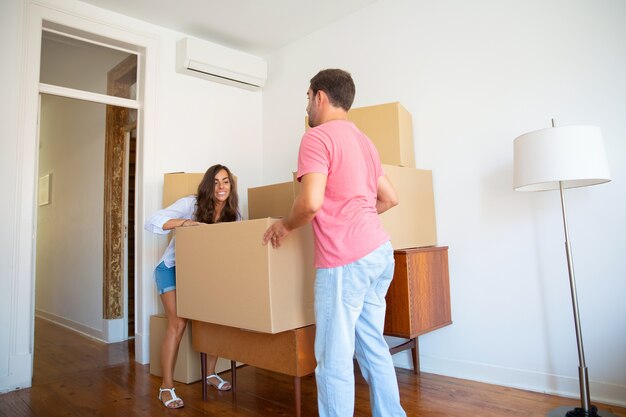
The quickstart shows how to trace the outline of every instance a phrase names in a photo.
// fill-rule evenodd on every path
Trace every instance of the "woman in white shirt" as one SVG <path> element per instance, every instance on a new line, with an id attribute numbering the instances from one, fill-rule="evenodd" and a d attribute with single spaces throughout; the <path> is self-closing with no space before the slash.
<path id="1" fill-rule="evenodd" d="M 185 227 L 222 222 L 228 222 L 240 220 L 236 187 L 230 170 L 225 166 L 217 164 L 207 170 L 198 188 L 197 195 L 183 197 L 168 207 L 158 211 L 147 220 L 144 227 L 148 231 L 159 234 L 166 234 L 177 227 Z M 161 345 L 161 359 L 163 378 L 158 397 L 167 408 L 179 408 L 184 406 L 182 399 L 176 395 L 173 382 L 173 373 L 179 345 L 186 326 L 186 319 L 177 316 L 176 297 L 175 236 L 170 242 L 155 270 L 155 280 L 168 320 L 168 327 Z M 207 355 L 207 382 L 220 390 L 231 390 L 231 384 L 215 374 L 216 356 Z"/>

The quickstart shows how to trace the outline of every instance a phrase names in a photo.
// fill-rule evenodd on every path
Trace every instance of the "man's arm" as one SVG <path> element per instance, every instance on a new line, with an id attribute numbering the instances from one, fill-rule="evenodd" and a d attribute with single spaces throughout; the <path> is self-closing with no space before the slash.
<path id="1" fill-rule="evenodd" d="M 271 241 L 273 247 L 278 248 L 283 238 L 288 235 L 290 231 L 309 223 L 313 219 L 320 209 L 323 203 L 326 185 L 327 175 L 319 173 L 309 173 L 301 177 L 301 190 L 295 200 L 288 216 L 268 228 L 264 234 L 262 243 L 265 245 Z"/>
<path id="2" fill-rule="evenodd" d="M 301 177 L 301 191 L 295 200 L 290 213 L 284 220 L 285 225 L 290 231 L 310 222 L 315 216 L 323 204 L 327 177 L 327 175 L 319 173 L 309 173 Z"/>
<path id="3" fill-rule="evenodd" d="M 398 197 L 391 181 L 385 175 L 378 178 L 377 191 L 377 200 L 376 205 L 377 213 L 380 214 L 397 205 L 398 203 Z"/>

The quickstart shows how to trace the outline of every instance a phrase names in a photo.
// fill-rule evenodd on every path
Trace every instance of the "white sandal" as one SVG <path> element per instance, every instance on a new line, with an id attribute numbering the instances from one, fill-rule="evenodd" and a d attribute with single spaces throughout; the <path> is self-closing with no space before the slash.
<path id="1" fill-rule="evenodd" d="M 226 381 L 216 374 L 213 374 L 206 377 L 207 381 L 208 384 L 215 387 L 219 390 L 222 391 L 226 391 L 230 390 L 233 386 L 228 386 L 227 388 L 223 388 L 226 384 L 230 385 L 228 381 Z M 215 378 L 219 380 L 220 381 L 218 385 L 213 384 L 208 380 L 211 378 Z"/>
<path id="2" fill-rule="evenodd" d="M 184 403 L 182 399 L 176 395 L 175 390 L 175 388 L 159 388 L 159 392 L 158 399 L 163 402 L 163 403 L 167 408 L 174 409 L 180 408 L 184 406 Z M 162 401 L 162 393 L 165 392 L 169 392 L 171 396 L 171 399 L 166 401 Z M 173 403 L 177 401 L 180 402 L 176 405 L 171 406 L 169 405 Z"/>

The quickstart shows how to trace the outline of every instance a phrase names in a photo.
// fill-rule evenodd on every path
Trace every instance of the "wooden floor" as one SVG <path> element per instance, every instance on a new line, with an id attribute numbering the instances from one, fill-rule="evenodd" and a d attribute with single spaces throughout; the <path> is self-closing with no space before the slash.
<path id="1" fill-rule="evenodd" d="M 33 387 L 0 395 L 0 417 L 75 417 L 80 416 L 139 417 L 177 416 L 181 417 L 236 416 L 294 416 L 292 378 L 246 366 L 239 368 L 237 375 L 237 394 L 210 389 L 207 402 L 203 402 L 200 382 L 188 385 L 178 384 L 177 391 L 187 405 L 181 410 L 167 410 L 155 399 L 161 379 L 149 375 L 149 366 L 135 363 L 133 341 L 108 345 L 97 342 L 43 320 L 36 319 L 36 327 Z M 539 417 L 558 406 L 577 406 L 574 400 L 424 373 L 419 378 L 409 371 L 397 369 L 401 399 L 408 416 L 421 417 L 461 417 L 478 416 L 485 417 L 510 416 Z M 302 380 L 302 417 L 317 416 L 315 380 L 310 376 Z M 358 374 L 355 417 L 370 416 L 367 385 Z M 626 408 L 602 406 L 620 417 L 626 417 Z M 222 375 L 229 380 L 230 371 Z"/>

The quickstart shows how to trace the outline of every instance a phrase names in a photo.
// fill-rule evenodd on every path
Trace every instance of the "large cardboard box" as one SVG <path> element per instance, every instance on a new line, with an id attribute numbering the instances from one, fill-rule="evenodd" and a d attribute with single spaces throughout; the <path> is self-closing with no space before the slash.
<path id="1" fill-rule="evenodd" d="M 437 240 L 432 171 L 388 165 L 383 165 L 384 171 L 394 186 L 398 195 L 399 204 L 386 212 L 380 215 L 383 226 L 390 235 L 393 249 L 403 249 L 416 247 L 433 246 L 437 245 Z"/>
<path id="2" fill-rule="evenodd" d="M 186 196 L 197 194 L 198 185 L 199 185 L 205 173 L 194 173 L 176 172 L 174 173 L 167 173 L 164 175 L 163 196 L 163 208 L 167 207 L 179 199 Z"/>
<path id="3" fill-rule="evenodd" d="M 398 102 L 384 104 L 357 108 L 352 108 L 348 113 L 348 120 L 354 122 L 357 127 L 370 138 L 378 150 L 382 163 L 415 168 L 415 155 L 413 137 L 412 119 L 410 113 Z M 305 117 L 305 128 L 308 128 L 308 117 Z"/>
<path id="4" fill-rule="evenodd" d="M 294 200 L 294 182 L 286 182 L 277 184 L 248 188 L 248 219 L 260 219 L 270 217 L 285 217 L 288 215 Z"/>
<path id="5" fill-rule="evenodd" d="M 313 289 L 315 274 L 313 259 L 313 241 L 311 228 L 307 225 L 292 232 L 279 249 L 273 249 L 271 245 L 263 246 L 261 242 L 264 232 L 276 219 L 265 218 L 253 220 L 181 228 L 177 229 L 176 250 L 177 280 L 177 307 L 179 316 L 200 321 L 268 333 L 276 333 L 314 324 Z"/>
<path id="6" fill-rule="evenodd" d="M 415 247 L 433 246 L 437 244 L 434 198 L 432 182 L 432 171 L 383 164 L 383 169 L 395 188 L 399 199 L 399 205 L 382 214 L 380 218 L 384 228 L 390 235 L 394 249 L 403 249 Z M 291 199 L 287 198 L 287 190 L 292 188 L 294 197 L 299 193 L 300 184 L 294 177 L 294 181 L 270 186 L 252 188 L 248 189 L 248 203 L 250 213 L 261 212 L 266 216 L 280 217 L 288 214 L 295 197 Z"/>
<path id="7" fill-rule="evenodd" d="M 415 168 L 415 154 L 413 141 L 412 120 L 410 113 L 398 102 L 384 104 L 350 109 L 348 113 L 348 119 L 355 123 L 355 125 L 369 137 L 375 145 L 380 155 L 381 163 Z"/>
<path id="8" fill-rule="evenodd" d="M 180 344 L 173 377 L 175 381 L 188 384 L 201 380 L 201 366 L 199 353 L 192 348 L 192 332 L 191 323 L 188 323 Z M 165 315 L 152 315 L 150 318 L 150 374 L 161 377 L 162 375 L 161 358 L 160 353 L 162 340 L 167 329 L 168 322 Z M 216 367 L 216 372 L 222 372 L 230 369 L 230 360 L 219 358 Z"/>

